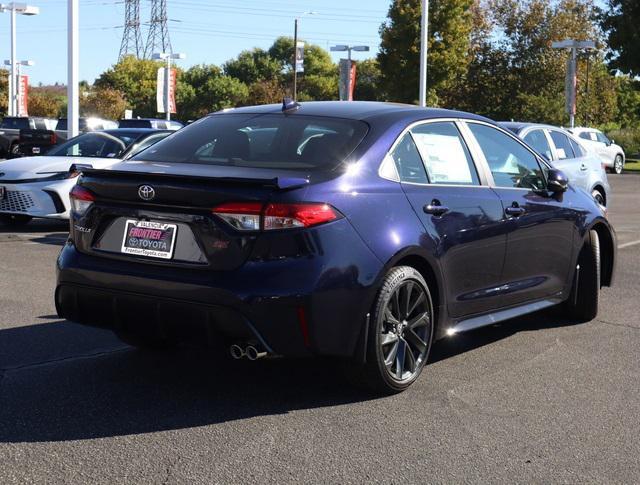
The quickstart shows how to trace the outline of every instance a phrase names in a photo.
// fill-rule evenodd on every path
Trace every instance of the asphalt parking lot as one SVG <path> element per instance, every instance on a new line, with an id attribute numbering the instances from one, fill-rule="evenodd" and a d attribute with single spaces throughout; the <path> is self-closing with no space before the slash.
<path id="1" fill-rule="evenodd" d="M 52 300 L 55 258 L 66 236 L 66 223 L 36 222 L 17 231 L 0 225 L 0 482 L 147 483 L 226 483 L 303 482 L 326 483 L 401 482 L 552 482 L 631 483 L 640 481 L 640 175 L 609 176 L 614 193 L 609 215 L 618 232 L 620 252 L 615 286 L 604 290 L 600 317 L 586 324 L 574 325 L 548 311 L 455 337 L 435 346 L 430 364 L 417 383 L 402 395 L 380 398 L 352 388 L 324 361 L 294 361 L 224 362 L 200 352 L 143 353 L 121 344 L 107 332 L 82 327 L 57 318 Z"/>

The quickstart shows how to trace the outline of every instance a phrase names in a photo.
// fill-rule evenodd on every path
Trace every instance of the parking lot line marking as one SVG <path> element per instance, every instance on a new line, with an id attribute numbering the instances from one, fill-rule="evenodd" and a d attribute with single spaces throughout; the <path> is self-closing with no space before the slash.
<path id="1" fill-rule="evenodd" d="M 640 244 L 640 240 L 635 240 L 637 241 L 634 241 L 622 244 L 618 246 L 618 249 L 622 249 Z"/>

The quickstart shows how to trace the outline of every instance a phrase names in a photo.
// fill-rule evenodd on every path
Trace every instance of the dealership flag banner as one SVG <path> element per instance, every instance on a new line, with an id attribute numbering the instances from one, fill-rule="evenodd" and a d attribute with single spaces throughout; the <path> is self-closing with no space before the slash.
<path id="1" fill-rule="evenodd" d="M 304 73 L 304 51 L 305 43 L 302 41 L 298 41 L 296 46 L 295 59 L 295 69 L 297 73 Z"/>
<path id="2" fill-rule="evenodd" d="M 21 75 L 19 79 L 18 88 L 18 117 L 28 117 L 28 83 L 29 77 L 26 75 Z"/>
<path id="3" fill-rule="evenodd" d="M 566 101 L 565 110 L 567 114 L 575 116 L 576 112 L 576 99 L 577 77 L 576 68 L 575 64 L 570 57 L 567 62 L 565 85 L 565 99 Z"/>
<path id="4" fill-rule="evenodd" d="M 162 113 L 166 113 L 165 100 L 165 76 L 166 68 L 158 68 L 157 77 L 157 112 Z M 170 72 L 169 87 L 169 105 L 170 113 L 176 113 L 176 103 L 175 96 L 176 88 L 177 72 L 175 68 L 171 68 L 169 71 Z"/>
<path id="5" fill-rule="evenodd" d="M 341 101 L 353 101 L 353 97 L 356 79 L 356 62 L 348 59 L 341 59 L 339 65 L 340 78 L 339 83 L 339 97 Z"/>

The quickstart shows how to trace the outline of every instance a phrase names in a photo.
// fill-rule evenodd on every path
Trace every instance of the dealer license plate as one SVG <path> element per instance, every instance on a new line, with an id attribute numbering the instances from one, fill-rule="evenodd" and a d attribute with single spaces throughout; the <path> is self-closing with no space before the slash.
<path id="1" fill-rule="evenodd" d="M 171 259 L 173 255 L 175 241 L 177 230 L 177 225 L 150 221 L 127 220 L 126 222 L 124 235 L 121 252 L 123 253 L 165 259 Z"/>

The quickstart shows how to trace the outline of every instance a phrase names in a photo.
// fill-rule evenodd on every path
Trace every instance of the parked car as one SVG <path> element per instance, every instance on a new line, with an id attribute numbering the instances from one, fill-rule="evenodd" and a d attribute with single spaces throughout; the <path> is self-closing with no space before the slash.
<path id="1" fill-rule="evenodd" d="M 68 137 L 68 126 L 67 119 L 62 118 L 58 120 L 54 130 L 35 129 L 33 130 L 20 130 L 20 134 L 17 147 L 12 154 L 12 158 L 23 156 L 36 156 L 45 154 L 53 147 L 66 141 Z M 79 118 L 79 132 L 84 133 L 94 131 L 99 131 L 119 128 L 117 122 L 98 118 Z"/>
<path id="2" fill-rule="evenodd" d="M 118 129 L 82 134 L 54 148 L 45 156 L 23 158 L 0 162 L 0 222 L 12 224 L 25 224 L 35 217 L 59 219 L 68 219 L 70 206 L 69 191 L 76 182 L 80 166 L 103 168 L 113 164 L 144 149 L 170 134 L 172 132 L 144 129 Z"/>
<path id="3" fill-rule="evenodd" d="M 602 207 L 589 195 L 570 186 L 561 171 L 551 167 L 519 138 L 485 118 L 461 112 L 373 102 L 314 102 L 285 104 L 239 108 L 207 116 L 130 159 L 103 169 L 84 170 L 72 192 L 71 231 L 57 261 L 56 309 L 61 318 L 113 330 L 123 341 L 139 347 L 160 348 L 180 342 L 225 345 L 234 357 L 254 360 L 266 355 L 327 356 L 344 359 L 352 378 L 383 392 L 399 392 L 414 382 L 427 362 L 432 341 L 556 305 L 570 318 L 589 321 L 597 314 L 600 287 L 612 284 L 617 239 Z"/>
<path id="4" fill-rule="evenodd" d="M 571 184 L 584 190 L 595 198 L 601 205 L 606 206 L 609 199 L 610 189 L 606 173 L 598 156 L 594 153 L 589 151 L 571 134 L 561 128 L 541 124 L 505 122 L 499 124 L 510 130 L 526 142 L 555 167 L 563 171 L 568 177 Z"/>
<path id="5" fill-rule="evenodd" d="M 170 120 L 147 118 L 134 118 L 130 119 L 123 119 L 119 121 L 119 128 L 152 128 L 157 129 L 178 130 L 185 126 L 180 122 L 174 120 Z"/>
<path id="6" fill-rule="evenodd" d="M 578 128 L 569 129 L 570 132 L 579 137 L 586 147 L 594 151 L 600 158 L 607 169 L 613 173 L 620 174 L 622 173 L 626 161 L 623 149 L 599 130 L 591 128 L 578 127 Z"/>
<path id="7" fill-rule="evenodd" d="M 0 123 L 0 158 L 8 158 L 18 155 L 18 145 L 21 130 L 52 130 L 55 128 L 56 120 L 38 117 L 4 117 Z"/>

